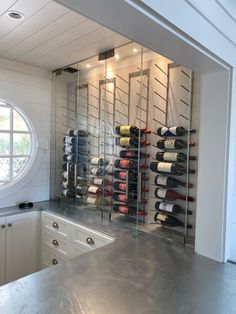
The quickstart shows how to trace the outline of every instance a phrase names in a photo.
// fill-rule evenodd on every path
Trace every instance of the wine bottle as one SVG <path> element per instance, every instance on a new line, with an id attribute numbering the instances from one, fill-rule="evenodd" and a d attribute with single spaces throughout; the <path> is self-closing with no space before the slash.
<path id="1" fill-rule="evenodd" d="M 87 188 L 85 186 L 81 186 L 79 185 L 77 186 L 76 187 L 76 194 L 80 196 L 85 196 L 87 193 Z"/>
<path id="2" fill-rule="evenodd" d="M 159 162 L 151 162 L 150 167 L 150 169 L 154 172 L 166 174 L 167 173 L 175 175 L 182 175 L 187 173 L 187 169 L 181 165 L 177 164 L 177 163 Z M 189 173 L 194 174 L 195 172 L 195 170 L 189 169 Z"/>
<path id="3" fill-rule="evenodd" d="M 104 186 L 112 185 L 112 182 L 109 180 L 105 178 L 92 178 L 92 183 L 93 185 Z"/>
<path id="4" fill-rule="evenodd" d="M 157 201 L 155 204 L 155 208 L 157 211 L 166 212 L 173 214 L 185 214 L 186 212 L 184 209 L 183 209 L 178 205 L 171 203 L 161 202 Z M 188 216 L 189 215 L 193 214 L 191 210 L 187 210 L 187 212 Z"/>
<path id="5" fill-rule="evenodd" d="M 62 167 L 65 172 L 67 169 L 67 167 L 69 167 L 69 171 L 72 172 L 76 171 L 75 170 L 75 165 L 73 164 L 64 163 Z"/>
<path id="6" fill-rule="evenodd" d="M 179 152 L 157 152 L 156 156 L 156 160 L 161 161 L 170 161 L 183 162 L 187 160 L 187 155 Z M 196 160 L 196 157 L 194 156 L 189 156 L 189 160 Z"/>
<path id="7" fill-rule="evenodd" d="M 121 191 L 126 191 L 127 187 L 127 184 L 122 182 L 115 182 L 113 185 L 114 189 Z M 129 183 L 128 186 L 128 191 L 131 192 L 137 193 L 137 183 Z M 141 191 L 144 192 L 148 192 L 149 190 L 145 188 L 142 188 Z"/>
<path id="8" fill-rule="evenodd" d="M 175 188 L 179 186 L 186 186 L 186 183 L 184 182 L 182 182 L 174 178 L 168 176 L 160 175 L 156 175 L 154 182 L 156 185 L 163 186 L 171 188 Z M 193 184 L 189 183 L 188 186 L 190 188 L 194 187 L 193 186 Z"/>
<path id="9" fill-rule="evenodd" d="M 109 162 L 107 161 L 106 161 L 102 158 L 96 157 L 92 157 L 90 161 L 91 165 L 95 165 L 100 167 L 101 166 L 105 165 Z"/>
<path id="10" fill-rule="evenodd" d="M 90 187 L 89 185 L 87 192 L 88 190 L 88 193 L 99 195 L 107 196 L 111 196 L 112 194 L 112 192 L 102 188 L 101 186 L 95 186 L 91 185 Z"/>
<path id="11" fill-rule="evenodd" d="M 120 202 L 127 203 L 136 203 L 137 201 L 137 193 L 132 193 L 134 192 L 129 193 L 129 195 L 127 198 L 126 194 L 121 193 L 117 192 L 114 192 L 112 196 L 113 200 Z M 141 203 L 146 203 L 148 202 L 144 199 L 139 202 Z"/>
<path id="12" fill-rule="evenodd" d="M 95 196 L 88 196 L 86 200 L 86 203 L 89 204 L 99 206 L 106 206 L 111 204 L 107 199 L 94 197 Z"/>
<path id="13" fill-rule="evenodd" d="M 67 135 L 72 137 L 73 136 L 77 136 L 84 137 L 88 136 L 88 132 L 87 132 L 83 130 L 79 130 L 71 129 L 73 130 L 68 130 L 67 133 Z"/>
<path id="14" fill-rule="evenodd" d="M 135 169 L 135 171 L 138 167 L 138 162 L 134 161 L 135 160 L 120 159 L 116 159 L 114 163 L 114 165 L 116 168 L 127 169 Z M 142 169 L 147 169 L 148 167 L 144 164 L 139 164 L 139 168 Z"/>
<path id="15" fill-rule="evenodd" d="M 170 227 L 183 227 L 185 226 L 183 222 L 182 222 L 178 219 L 176 217 L 165 214 L 160 213 L 156 213 L 154 217 L 154 221 L 156 222 L 160 222 L 162 225 Z M 193 226 L 189 224 L 188 223 L 187 228 L 191 229 L 192 227 Z"/>
<path id="16" fill-rule="evenodd" d="M 113 210 L 114 212 L 118 212 L 126 215 L 138 215 L 143 216 L 148 214 L 144 211 L 142 210 L 138 210 L 137 212 L 137 208 L 133 206 L 128 206 L 116 204 L 114 205 L 113 206 Z"/>
<path id="17" fill-rule="evenodd" d="M 172 127 L 160 127 L 157 129 L 157 133 L 158 135 L 163 137 L 174 136 L 182 136 L 189 132 L 191 133 L 195 133 L 195 129 L 190 129 L 188 130 L 181 126 L 174 126 Z"/>
<path id="18" fill-rule="evenodd" d="M 75 146 L 69 145 L 65 145 L 63 148 L 63 152 L 66 154 L 75 154 L 76 150 Z"/>
<path id="19" fill-rule="evenodd" d="M 136 151 L 130 151 L 122 150 L 119 155 L 121 158 L 125 158 L 138 159 L 139 157 L 142 158 L 146 158 L 150 157 L 150 155 L 146 153 L 140 153 L 140 154 Z"/>
<path id="20" fill-rule="evenodd" d="M 139 142 L 139 139 L 135 137 L 119 137 L 115 139 L 116 143 L 116 145 L 123 147 L 138 147 L 139 145 L 142 146 L 146 146 L 151 145 L 149 144 L 151 143 L 144 140 L 140 140 Z"/>
<path id="21" fill-rule="evenodd" d="M 166 140 L 158 140 L 157 143 L 157 148 L 162 149 L 179 149 L 186 148 L 188 143 L 180 139 L 168 139 Z M 194 143 L 190 143 L 189 146 L 193 146 L 195 145 Z"/>
<path id="22" fill-rule="evenodd" d="M 134 125 L 123 125 L 115 127 L 115 133 L 122 136 L 133 135 L 139 135 L 139 131 L 141 135 L 144 134 L 150 134 L 151 132 L 152 131 L 146 128 L 140 129 Z"/>
<path id="23" fill-rule="evenodd" d="M 115 172 L 114 170 L 114 178 L 122 180 L 126 180 L 128 173 L 129 172 L 124 171 L 120 171 L 116 170 Z M 137 179 L 137 173 L 130 172 L 129 175 L 129 180 L 136 181 Z"/>
<path id="24" fill-rule="evenodd" d="M 63 189 L 61 193 L 64 197 L 69 198 L 75 198 L 76 196 L 75 191 L 70 189 Z"/>
<path id="25" fill-rule="evenodd" d="M 63 160 L 66 162 L 75 162 L 76 160 L 76 155 L 72 154 L 73 155 L 65 155 L 63 156 Z"/>
<path id="26" fill-rule="evenodd" d="M 64 180 L 61 182 L 61 186 L 65 189 L 68 189 L 69 185 L 69 181 L 68 180 Z"/>
<path id="27" fill-rule="evenodd" d="M 65 136 L 63 139 L 63 141 L 65 144 L 74 145 L 76 142 L 76 138 L 75 137 Z"/>
<path id="28" fill-rule="evenodd" d="M 101 175 L 102 174 L 102 170 L 96 167 L 91 167 L 90 171 L 92 175 L 97 176 Z"/>
<path id="29" fill-rule="evenodd" d="M 182 200 L 186 200 L 186 196 L 182 195 L 175 191 L 170 189 L 158 188 L 158 186 L 155 190 L 154 195 L 155 193 L 155 197 L 162 199 L 164 199 L 172 201 L 179 199 Z M 187 201 L 192 202 L 194 201 L 194 198 L 189 196 L 187 196 Z"/>

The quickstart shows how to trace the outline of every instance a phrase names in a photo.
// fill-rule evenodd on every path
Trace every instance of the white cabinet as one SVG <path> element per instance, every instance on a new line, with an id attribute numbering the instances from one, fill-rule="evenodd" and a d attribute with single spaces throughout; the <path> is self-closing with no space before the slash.
<path id="1" fill-rule="evenodd" d="M 97 231 L 89 228 L 77 223 L 75 223 L 68 219 L 63 218 L 51 213 L 46 212 L 42 212 L 41 233 L 41 267 L 43 268 L 52 265 L 60 264 L 64 260 L 80 255 L 97 248 L 106 245 L 115 239 Z"/>
<path id="2" fill-rule="evenodd" d="M 6 235 L 6 218 L 0 218 L 0 285 L 2 285 L 4 284 L 6 279 L 5 268 L 6 262 L 5 257 L 6 259 L 5 253 L 5 249 L 6 241 L 5 243 Z"/>
<path id="3" fill-rule="evenodd" d="M 3 284 L 17 279 L 32 273 L 36 271 L 37 267 L 37 260 L 36 262 L 37 254 L 37 212 L 29 212 L 16 215 L 8 216 L 6 218 L 0 219 L 0 246 L 1 250 L 0 255 L 0 283 Z"/>

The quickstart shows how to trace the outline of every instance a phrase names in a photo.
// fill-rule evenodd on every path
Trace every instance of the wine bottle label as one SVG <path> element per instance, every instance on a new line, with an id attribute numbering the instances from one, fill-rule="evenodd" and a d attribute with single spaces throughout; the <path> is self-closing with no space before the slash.
<path id="1" fill-rule="evenodd" d="M 88 191 L 90 193 L 94 193 L 95 195 L 98 189 L 98 187 L 96 186 L 89 186 Z"/>
<path id="2" fill-rule="evenodd" d="M 167 149 L 175 149 L 175 141 L 177 140 L 173 139 L 167 139 L 169 140 L 165 140 L 164 143 L 164 147 Z"/>
<path id="3" fill-rule="evenodd" d="M 168 130 L 168 128 L 166 127 L 162 127 L 161 130 L 161 134 L 163 137 Z"/>
<path id="4" fill-rule="evenodd" d="M 128 137 L 121 137 L 120 140 L 120 145 L 123 146 L 131 146 L 130 143 L 130 139 L 132 138 Z"/>
<path id="5" fill-rule="evenodd" d="M 90 164 L 97 165 L 100 163 L 101 159 L 102 158 L 94 157 L 92 158 L 91 158 L 90 162 L 92 163 Z"/>
<path id="6" fill-rule="evenodd" d="M 174 204 L 165 203 L 161 202 L 159 206 L 159 209 L 164 211 L 171 212 L 172 214 L 173 210 Z"/>
<path id="7" fill-rule="evenodd" d="M 102 185 L 103 181 L 103 179 L 101 178 L 94 178 L 93 183 L 93 184 L 98 185 Z"/>
<path id="8" fill-rule="evenodd" d="M 165 152 L 163 156 L 163 159 L 167 161 L 177 161 L 177 159 L 178 153 L 175 153 Z"/>
<path id="9" fill-rule="evenodd" d="M 119 194 L 118 197 L 118 201 L 125 202 L 126 202 L 127 198 L 126 200 L 126 195 L 124 194 Z"/>
<path id="10" fill-rule="evenodd" d="M 155 219 L 165 222 L 167 217 L 167 216 L 163 214 L 158 213 L 157 218 Z"/>
<path id="11" fill-rule="evenodd" d="M 127 126 L 129 125 L 125 126 L 120 126 L 120 134 L 125 135 L 129 135 L 130 134 L 130 130 L 131 126 Z"/>
<path id="12" fill-rule="evenodd" d="M 119 172 L 119 178 L 125 180 L 127 175 L 127 173 L 125 172 Z"/>
<path id="13" fill-rule="evenodd" d="M 62 173 L 61 176 L 66 179 L 68 179 L 68 173 L 66 171 Z"/>
<path id="14" fill-rule="evenodd" d="M 177 135 L 177 128 L 179 127 L 175 126 L 174 127 L 170 127 L 169 130 L 173 135 Z"/>
<path id="15" fill-rule="evenodd" d="M 94 167 L 92 167 L 91 170 L 91 174 L 96 175 L 97 175 L 98 171 L 98 168 Z"/>
<path id="16" fill-rule="evenodd" d="M 170 173 L 171 173 L 172 163 L 159 162 L 158 164 L 157 162 L 157 171 L 165 172 Z"/>
<path id="17" fill-rule="evenodd" d="M 119 189 L 122 190 L 126 190 L 126 184 L 124 183 L 119 183 Z"/>
<path id="18" fill-rule="evenodd" d="M 157 184 L 160 185 L 167 185 L 167 181 L 168 177 L 162 176 L 158 176 L 157 180 Z"/>
<path id="19" fill-rule="evenodd" d="M 63 181 L 62 183 L 62 187 L 67 188 L 68 186 L 68 181 Z"/>
<path id="20" fill-rule="evenodd" d="M 157 191 L 157 197 L 161 198 L 165 198 L 167 193 L 167 189 L 165 189 L 159 188 Z"/>
<path id="21" fill-rule="evenodd" d="M 131 161 L 123 159 L 119 161 L 119 164 L 121 168 L 126 168 L 124 169 L 129 168 L 129 162 Z"/>
<path id="22" fill-rule="evenodd" d="M 126 151 L 125 154 L 126 157 L 135 157 L 135 152 L 133 151 Z"/>
<path id="23" fill-rule="evenodd" d="M 119 212 L 124 214 L 128 214 L 129 208 L 126 206 L 119 206 L 118 209 Z"/>
<path id="24" fill-rule="evenodd" d="M 96 205 L 97 201 L 97 198 L 93 197 L 87 197 L 87 202 L 88 204 L 92 204 Z"/>

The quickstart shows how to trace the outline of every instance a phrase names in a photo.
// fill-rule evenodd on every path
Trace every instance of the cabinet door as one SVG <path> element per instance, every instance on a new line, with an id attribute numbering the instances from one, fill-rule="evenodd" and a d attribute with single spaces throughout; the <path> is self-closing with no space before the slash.
<path id="1" fill-rule="evenodd" d="M 37 247 L 36 238 L 36 212 L 30 212 L 26 213 L 7 217 L 6 234 L 6 282 L 12 281 L 32 273 L 36 270 L 36 245 Z"/>
<path id="2" fill-rule="evenodd" d="M 0 285 L 6 284 L 5 283 L 5 264 L 6 266 L 5 259 L 5 250 L 6 226 L 6 219 L 4 218 L 0 218 Z"/>

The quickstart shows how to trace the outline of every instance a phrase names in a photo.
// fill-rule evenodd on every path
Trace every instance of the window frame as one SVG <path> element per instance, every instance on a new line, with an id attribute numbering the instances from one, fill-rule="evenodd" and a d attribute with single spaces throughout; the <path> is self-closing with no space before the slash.
<path id="1" fill-rule="evenodd" d="M 1 185 L 0 186 L 0 191 L 8 188 L 14 185 L 24 177 L 31 167 L 35 159 L 37 143 L 36 134 L 33 127 L 32 123 L 25 113 L 15 105 L 5 100 L 0 99 L 0 108 L 10 108 L 10 128 L 5 130 L 4 129 L 0 130 L 0 134 L 1 133 L 9 134 L 10 138 L 10 149 L 9 154 L 4 155 L 0 154 L 0 158 L 10 158 L 10 163 L 9 180 L 0 180 Z M 28 134 L 30 138 L 30 148 L 28 154 L 13 154 L 13 138 L 14 134 Z M 21 130 L 23 131 L 13 129 L 14 125 L 14 111 L 22 118 L 26 125 L 28 130 Z M 13 162 L 14 158 L 27 158 L 27 161 L 19 172 L 14 178 L 13 174 L 14 171 L 13 166 Z"/>

